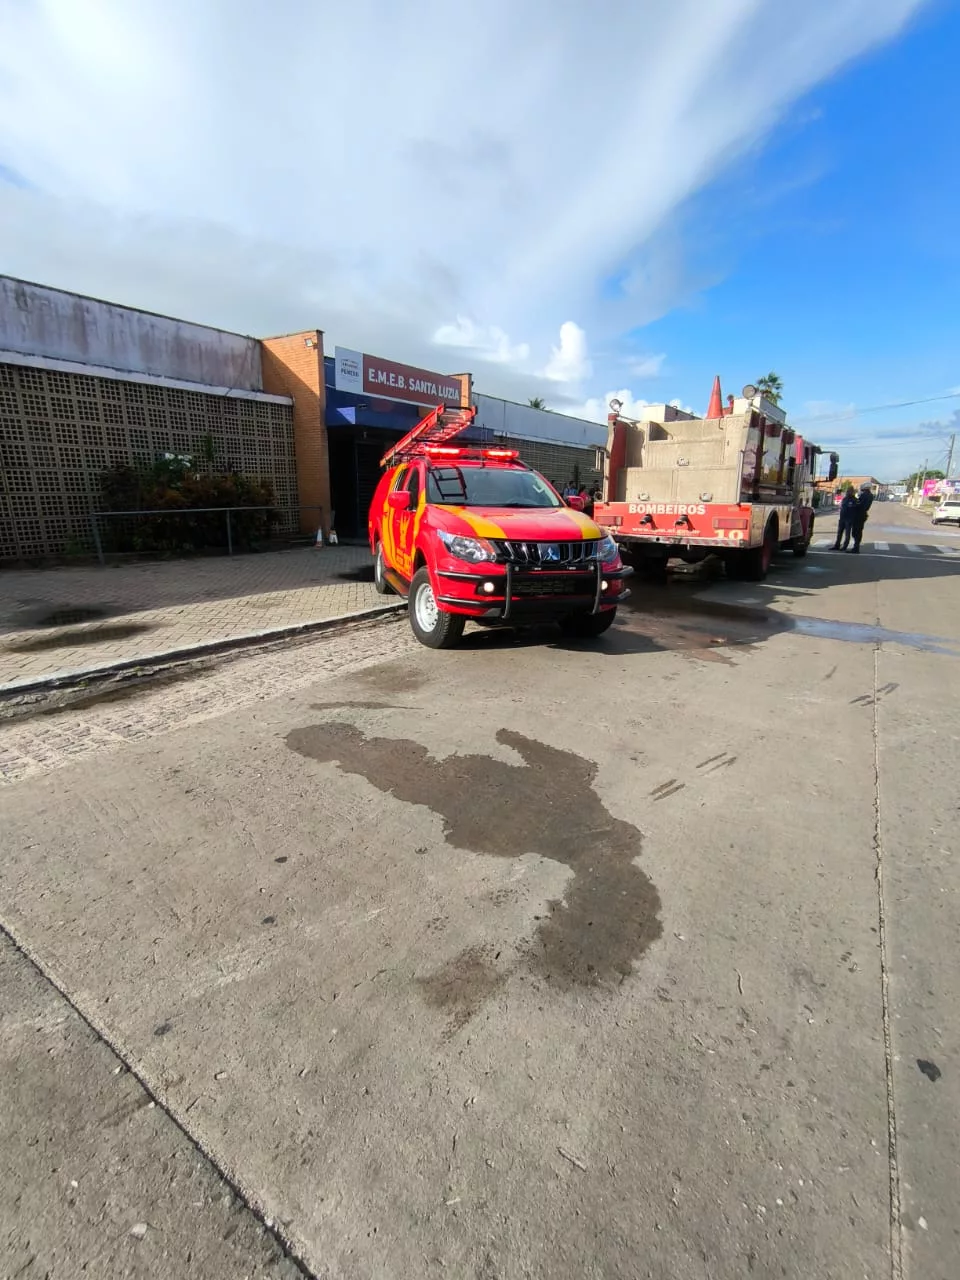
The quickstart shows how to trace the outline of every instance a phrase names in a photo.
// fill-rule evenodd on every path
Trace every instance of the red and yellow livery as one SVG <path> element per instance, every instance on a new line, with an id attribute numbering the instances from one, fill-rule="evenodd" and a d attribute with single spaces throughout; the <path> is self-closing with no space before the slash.
<path id="1" fill-rule="evenodd" d="M 598 636 L 612 624 L 618 603 L 628 595 L 623 582 L 631 571 L 622 565 L 616 542 L 581 511 L 565 503 L 546 479 L 523 463 L 512 449 L 456 447 L 445 443 L 472 422 L 475 410 L 450 410 L 440 405 L 383 458 L 385 469 L 370 508 L 368 530 L 378 592 L 408 596 L 411 627 L 423 645 L 446 648 L 458 642 L 468 618 L 485 625 L 513 625 L 553 620 L 572 636 Z"/>

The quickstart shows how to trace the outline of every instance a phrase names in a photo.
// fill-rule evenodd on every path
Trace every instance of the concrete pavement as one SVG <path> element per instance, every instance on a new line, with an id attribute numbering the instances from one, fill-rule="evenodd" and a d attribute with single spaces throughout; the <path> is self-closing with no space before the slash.
<path id="1" fill-rule="evenodd" d="M 30 570 L 4 569 L 0 576 L 0 693 L 44 682 L 63 681 L 122 665 L 148 664 L 201 651 L 303 630 L 320 623 L 367 614 L 389 603 L 375 593 L 369 552 L 364 548 L 339 546 L 184 560 Z"/>
<path id="2" fill-rule="evenodd" d="M 469 632 L 462 650 L 438 654 L 416 648 L 403 621 L 370 630 L 361 653 L 330 638 L 285 654 L 251 655 L 181 686 L 0 728 L 9 784 L 0 791 L 5 852 L 0 869 L 2 922 L 122 1053 L 179 1125 L 210 1153 L 315 1275 L 522 1277 L 954 1277 L 960 1270 L 958 1219 L 957 947 L 960 883 L 955 857 L 960 565 L 911 513 L 878 508 L 895 550 L 785 558 L 762 586 L 686 579 L 641 592 L 602 644 Z M 120 714 L 145 727 L 138 741 L 104 736 L 104 717 Z M 25 1126 L 45 1127 L 43 1097 L 17 1096 Z M 91 1111 L 79 1080 L 64 1078 L 79 1117 Z"/>

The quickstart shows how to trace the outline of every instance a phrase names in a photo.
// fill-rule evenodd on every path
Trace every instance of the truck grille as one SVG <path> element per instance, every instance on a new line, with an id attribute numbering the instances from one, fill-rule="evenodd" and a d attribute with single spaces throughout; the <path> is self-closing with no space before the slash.
<path id="1" fill-rule="evenodd" d="M 598 539 L 586 540 L 550 542 L 540 541 L 519 541 L 490 539 L 500 561 L 527 567 L 538 567 L 551 568 L 586 564 L 597 560 Z"/>

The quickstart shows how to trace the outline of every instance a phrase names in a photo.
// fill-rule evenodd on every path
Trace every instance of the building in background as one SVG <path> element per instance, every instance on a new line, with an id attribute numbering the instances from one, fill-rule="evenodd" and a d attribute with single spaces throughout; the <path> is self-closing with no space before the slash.
<path id="1" fill-rule="evenodd" d="M 598 483 L 597 449 L 605 443 L 606 427 L 474 392 L 470 373 L 439 373 L 340 347 L 326 357 L 323 332 L 318 329 L 259 339 L 0 276 L 0 559 L 37 559 L 92 547 L 91 514 L 100 510 L 102 474 L 118 466 L 145 469 L 166 452 L 201 459 L 211 470 L 237 473 L 272 485 L 283 533 L 327 531 L 335 526 L 340 537 L 362 539 L 383 453 L 437 403 L 478 404 L 477 421 L 468 438 L 516 447 L 523 458 L 557 485 Z"/>
<path id="2" fill-rule="evenodd" d="M 297 528 L 298 475 L 293 396 L 264 387 L 261 343 L 252 338 L 0 276 L 0 559 L 35 559 L 91 547 L 91 513 L 99 508 L 101 473 L 117 466 L 145 467 L 165 452 L 198 456 L 205 446 L 220 468 L 271 481 L 285 530 Z"/>

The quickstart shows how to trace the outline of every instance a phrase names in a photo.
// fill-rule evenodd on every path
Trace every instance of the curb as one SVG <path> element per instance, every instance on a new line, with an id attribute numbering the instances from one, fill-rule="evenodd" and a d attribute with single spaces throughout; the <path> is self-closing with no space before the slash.
<path id="1" fill-rule="evenodd" d="M 160 651 L 103 665 L 56 673 L 40 678 L 15 681 L 0 685 L 0 699 L 35 692 L 67 688 L 92 680 L 103 679 L 139 668 L 169 665 L 175 662 L 203 657 L 339 628 L 351 624 L 391 616 L 406 608 L 406 600 L 315 621 L 259 630 L 228 638 L 170 650 Z"/>

